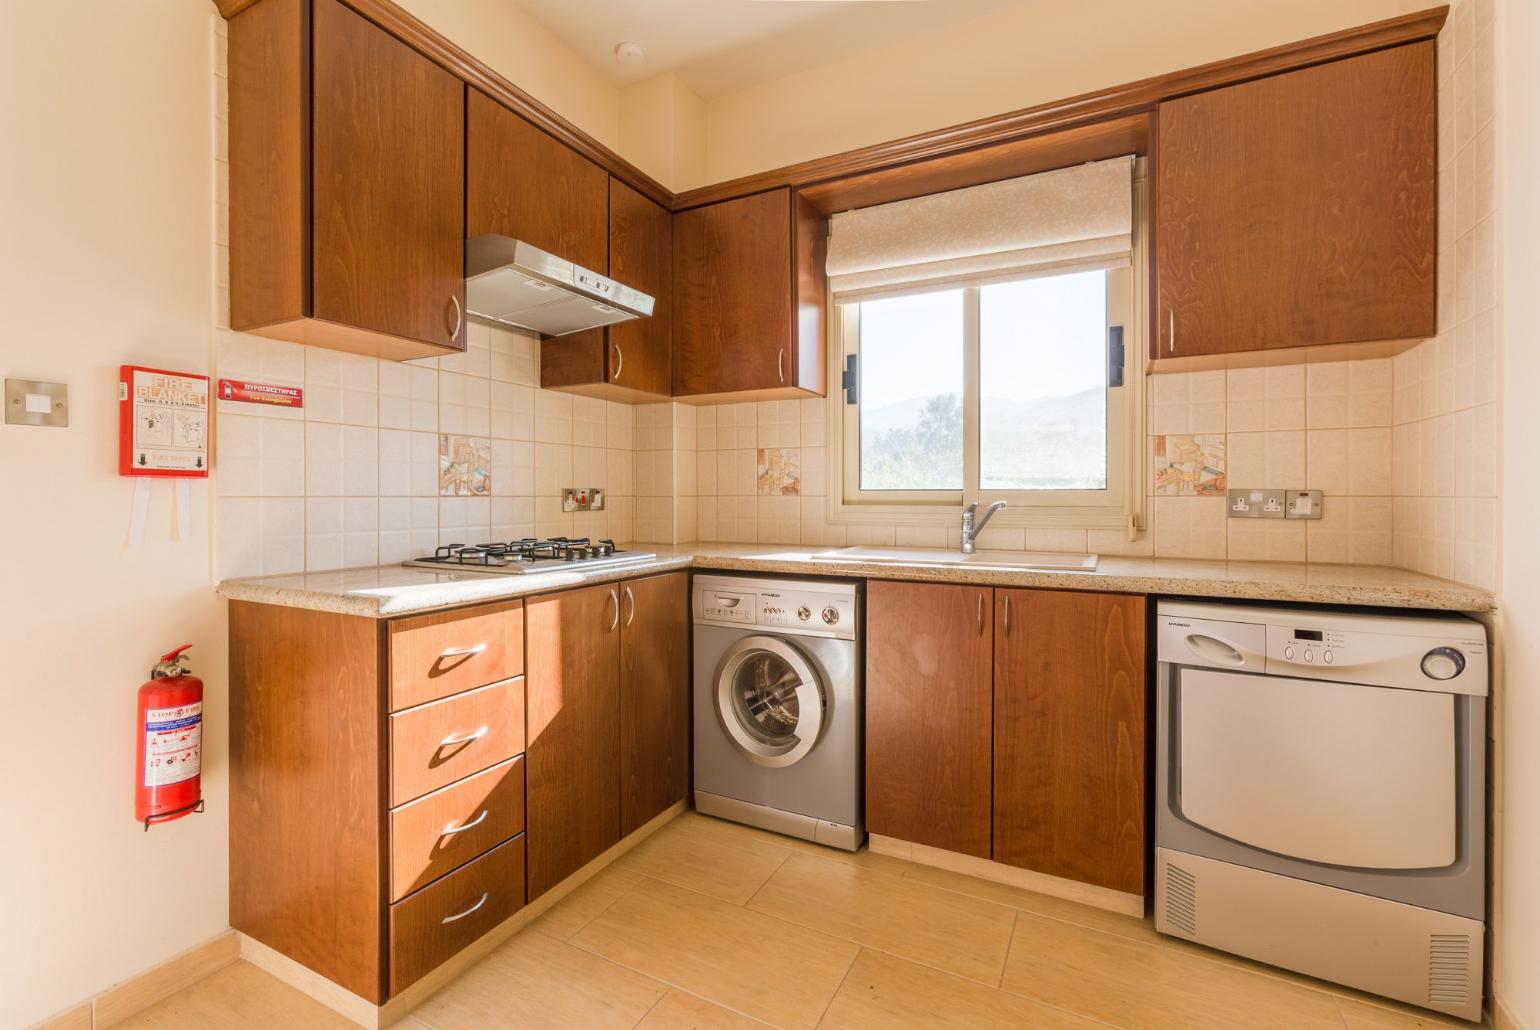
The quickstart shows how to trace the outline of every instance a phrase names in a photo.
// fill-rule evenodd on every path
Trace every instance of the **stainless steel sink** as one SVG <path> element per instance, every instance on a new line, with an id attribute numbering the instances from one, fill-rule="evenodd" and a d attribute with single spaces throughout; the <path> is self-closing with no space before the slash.
<path id="1" fill-rule="evenodd" d="M 955 550 L 938 548 L 878 548 L 857 546 L 816 553 L 810 556 L 816 561 L 870 563 L 904 565 L 961 567 L 1014 571 L 1096 571 L 1098 558 L 1095 554 L 1082 555 L 1045 552 L 992 551 L 980 550 L 968 555 Z"/>

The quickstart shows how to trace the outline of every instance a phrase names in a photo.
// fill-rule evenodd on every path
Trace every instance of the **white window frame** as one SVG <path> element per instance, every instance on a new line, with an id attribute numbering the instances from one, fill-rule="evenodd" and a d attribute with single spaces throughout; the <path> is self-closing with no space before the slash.
<path id="1" fill-rule="evenodd" d="M 1003 527 L 1030 527 L 1124 529 L 1134 534 L 1143 524 L 1147 450 L 1145 443 L 1145 354 L 1147 347 L 1148 289 L 1143 168 L 1136 167 L 1134 186 L 1134 239 L 1130 264 L 1109 270 L 1108 324 L 1124 326 L 1123 385 L 1108 392 L 1108 487 L 1098 491 L 1035 491 L 978 489 L 979 417 L 977 305 L 970 296 L 964 302 L 964 485 L 961 491 L 864 491 L 859 488 L 859 405 L 848 405 L 839 386 L 847 355 L 854 352 L 859 338 L 859 305 L 839 304 L 829 297 L 828 483 L 829 521 L 836 524 L 955 527 L 960 506 L 1005 499 L 1009 507 L 995 515 L 990 524 Z M 976 292 L 980 286 L 1024 277 L 998 275 L 945 287 Z M 1077 269 L 1060 267 L 1042 274 L 1067 274 Z"/>

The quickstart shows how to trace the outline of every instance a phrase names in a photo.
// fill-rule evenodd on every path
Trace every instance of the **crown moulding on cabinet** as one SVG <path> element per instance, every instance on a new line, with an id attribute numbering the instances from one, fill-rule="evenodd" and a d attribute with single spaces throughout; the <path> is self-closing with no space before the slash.
<path id="1" fill-rule="evenodd" d="M 940 190 L 1038 170 L 1097 157 L 1095 143 L 1132 143 L 1142 153 L 1148 141 L 1141 119 L 1163 101 L 1437 36 L 1449 13 L 1446 5 L 982 119 L 798 163 L 679 193 L 673 192 L 391 0 L 343 0 L 352 9 L 520 115 L 651 200 L 676 211 L 787 187 L 814 195 L 818 208 L 827 211 L 912 196 L 914 185 L 896 190 L 893 180 L 933 174 Z M 214 0 L 227 20 L 263 0 Z M 984 149 L 1013 144 L 1015 155 L 990 156 Z M 1078 133 L 1062 141 L 1052 138 L 1069 129 Z M 948 158 L 948 166 L 927 163 Z"/>

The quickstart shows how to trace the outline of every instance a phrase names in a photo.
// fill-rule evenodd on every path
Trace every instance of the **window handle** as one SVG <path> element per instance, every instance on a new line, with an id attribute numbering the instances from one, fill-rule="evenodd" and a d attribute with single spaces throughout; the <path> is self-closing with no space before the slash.
<path id="1" fill-rule="evenodd" d="M 846 356 L 845 367 L 841 375 L 841 386 L 845 393 L 845 400 L 848 405 L 855 405 L 859 403 L 859 377 L 858 373 L 859 357 L 858 353 Z"/>

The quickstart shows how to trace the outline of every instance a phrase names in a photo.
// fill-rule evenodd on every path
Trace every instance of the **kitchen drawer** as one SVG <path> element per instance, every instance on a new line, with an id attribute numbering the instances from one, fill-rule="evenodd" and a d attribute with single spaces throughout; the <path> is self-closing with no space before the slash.
<path id="1" fill-rule="evenodd" d="M 524 614 L 521 600 L 507 603 L 390 621 L 388 668 L 391 711 L 395 711 L 523 674 L 524 662 Z"/>
<path id="2" fill-rule="evenodd" d="M 525 776 L 524 758 L 520 756 L 443 788 L 390 812 L 392 901 L 435 880 L 524 830 Z"/>
<path id="3" fill-rule="evenodd" d="M 521 676 L 390 715 L 390 805 L 398 806 L 524 752 L 525 728 L 524 680 Z"/>
<path id="4" fill-rule="evenodd" d="M 518 911 L 524 905 L 525 859 L 525 838 L 521 835 L 391 906 L 390 917 L 391 995 L 397 994 Z"/>

